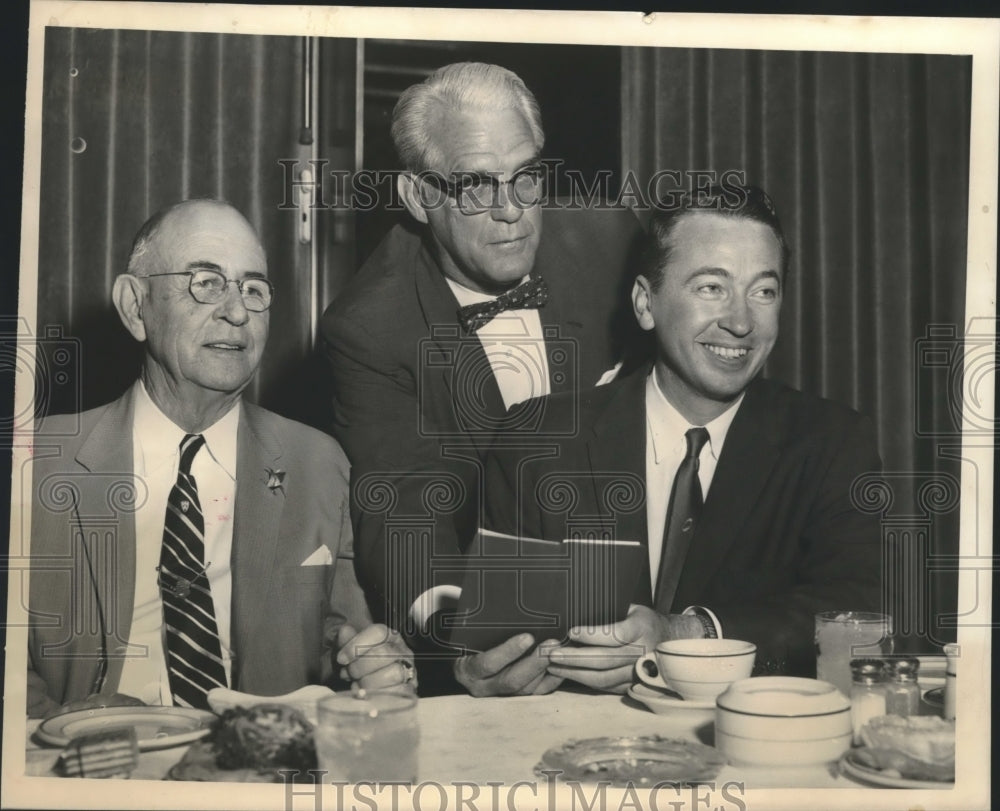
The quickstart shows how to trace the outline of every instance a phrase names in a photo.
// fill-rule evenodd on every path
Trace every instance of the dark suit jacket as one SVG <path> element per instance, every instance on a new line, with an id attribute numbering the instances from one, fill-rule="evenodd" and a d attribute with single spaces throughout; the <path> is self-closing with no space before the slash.
<path id="1" fill-rule="evenodd" d="M 348 462 L 338 445 L 327 435 L 244 402 L 238 429 L 237 484 L 233 531 L 231 631 L 234 688 L 252 693 L 276 696 L 310 683 L 327 681 L 333 673 L 329 653 L 337 628 L 346 620 L 358 627 L 371 622 L 354 576 L 348 504 Z M 116 692 L 124 660 L 114 652 L 127 643 L 133 612 L 135 567 L 135 507 L 144 497 L 143 484 L 132 475 L 133 388 L 117 401 L 77 416 L 47 418 L 44 435 L 54 437 L 78 420 L 82 428 L 76 435 L 51 441 L 36 436 L 32 509 L 28 711 L 38 716 L 54 705 L 87 697 L 97 682 L 99 665 L 107 652 L 108 668 L 102 692 Z M 321 545 L 329 549 L 334 565 L 301 566 Z M 281 489 L 268 487 L 268 469 L 285 471 Z"/>
<path id="2" fill-rule="evenodd" d="M 432 583 L 432 561 L 439 556 L 455 555 L 470 539 L 477 525 L 482 462 L 494 431 L 504 429 L 530 434 L 531 424 L 512 426 L 504 422 L 505 411 L 496 381 L 478 337 L 461 335 L 457 320 L 458 303 L 418 231 L 396 226 L 323 316 L 322 331 L 334 378 L 334 431 L 352 462 L 352 511 L 357 541 L 357 569 L 375 617 L 412 634 L 407 614 L 415 598 Z M 627 301 L 622 286 L 628 253 L 639 226 L 628 210 L 546 210 L 535 267 L 550 286 L 550 300 L 540 313 L 546 337 L 551 389 L 564 392 L 591 386 L 616 362 L 618 351 L 612 336 L 627 333 L 619 325 L 635 322 L 620 309 Z"/>
<path id="3" fill-rule="evenodd" d="M 814 616 L 819 610 L 879 610 L 881 581 L 880 531 L 877 517 L 855 509 L 850 491 L 857 476 L 882 468 L 870 421 L 844 406 L 807 395 L 771 381 L 757 379 L 751 384 L 728 432 L 672 605 L 654 607 L 661 613 L 678 612 L 693 604 L 707 607 L 717 614 L 726 637 L 754 641 L 758 646 L 756 673 L 815 674 Z M 584 393 L 579 408 L 579 435 L 553 440 L 526 462 L 523 447 L 512 454 L 499 443 L 489 458 L 486 487 L 486 526 L 498 531 L 558 541 L 586 531 L 648 543 L 645 498 L 645 369 L 623 379 Z M 546 424 L 564 423 L 573 407 L 571 398 L 553 397 L 546 401 Z M 633 602 L 652 605 L 647 557 Z"/>

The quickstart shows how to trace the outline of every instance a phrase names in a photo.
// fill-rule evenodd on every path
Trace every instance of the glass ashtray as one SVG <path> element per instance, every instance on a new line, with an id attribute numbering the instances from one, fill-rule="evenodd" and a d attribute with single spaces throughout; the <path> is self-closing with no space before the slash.
<path id="1" fill-rule="evenodd" d="M 572 739 L 560 746 L 548 749 L 534 769 L 536 776 L 548 778 L 554 772 L 559 780 L 595 783 L 606 783 L 612 786 L 652 786 L 658 783 L 703 783 L 713 781 L 726 761 L 723 755 L 715 748 L 690 740 L 650 735 L 625 737 L 604 737 L 579 740 Z"/>

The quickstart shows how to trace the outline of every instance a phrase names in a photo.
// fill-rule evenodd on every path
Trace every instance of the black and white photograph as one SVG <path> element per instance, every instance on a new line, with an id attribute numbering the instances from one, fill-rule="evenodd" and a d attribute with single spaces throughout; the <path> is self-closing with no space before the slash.
<path id="1" fill-rule="evenodd" d="M 30 11 L 17 312 L 2 319 L 3 373 L 14 381 L 13 410 L 2 431 L 12 451 L 1 804 L 4 808 L 543 809 L 987 809 L 990 805 L 991 685 L 1000 19 L 427 9 L 32 0 Z"/>

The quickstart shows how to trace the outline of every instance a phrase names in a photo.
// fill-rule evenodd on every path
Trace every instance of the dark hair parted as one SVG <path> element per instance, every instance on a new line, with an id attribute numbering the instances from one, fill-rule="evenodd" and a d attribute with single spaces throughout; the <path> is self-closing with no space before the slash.
<path id="1" fill-rule="evenodd" d="M 703 189 L 684 195 L 676 204 L 666 208 L 659 208 L 651 218 L 647 232 L 643 237 L 636 274 L 644 276 L 649 282 L 653 290 L 659 289 L 663 280 L 663 272 L 669 260 L 673 246 L 672 235 L 678 224 L 684 217 L 700 213 L 709 213 L 731 218 L 749 220 L 761 223 L 771 228 L 780 245 L 782 256 L 781 278 L 783 283 L 788 271 L 790 252 L 774 204 L 766 193 L 756 186 L 724 185 Z"/>

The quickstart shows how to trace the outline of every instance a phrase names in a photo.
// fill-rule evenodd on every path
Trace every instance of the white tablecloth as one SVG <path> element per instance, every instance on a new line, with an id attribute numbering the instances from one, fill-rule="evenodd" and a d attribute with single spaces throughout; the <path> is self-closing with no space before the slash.
<path id="1" fill-rule="evenodd" d="M 488 698 L 450 696 L 421 699 L 417 704 L 420 723 L 419 780 L 443 782 L 465 781 L 483 784 L 499 781 L 510 784 L 523 780 L 536 780 L 533 769 L 547 749 L 560 745 L 572 738 L 657 734 L 700 741 L 713 744 L 714 711 L 682 709 L 667 715 L 656 715 L 628 697 L 559 691 L 547 696 Z M 753 769 L 725 766 L 716 782 L 741 781 L 749 787 L 819 786 L 858 785 L 827 767 L 784 769 Z M 184 753 L 185 746 L 142 753 L 132 779 L 160 779 Z M 60 750 L 38 746 L 30 737 L 38 722 L 31 722 L 25 772 L 30 775 L 49 775 Z"/>
<path id="2" fill-rule="evenodd" d="M 535 781 L 534 767 L 548 749 L 564 744 L 569 739 L 657 734 L 714 744 L 714 709 L 678 709 L 668 714 L 655 714 L 629 697 L 561 690 L 546 696 L 479 698 L 463 695 L 423 698 L 418 703 L 421 742 L 419 753 L 418 780 L 445 783 L 464 781 L 473 783 Z M 840 774 L 834 765 L 799 768 L 740 768 L 725 765 L 715 783 L 737 781 L 749 788 L 812 787 L 859 787 L 858 783 Z M 185 746 L 142 753 L 133 779 L 161 779 L 186 751 Z M 49 775 L 60 750 L 41 747 L 30 737 L 39 722 L 29 722 L 25 772 L 29 775 Z M 921 657 L 921 686 L 923 690 L 943 685 L 943 657 Z"/>

